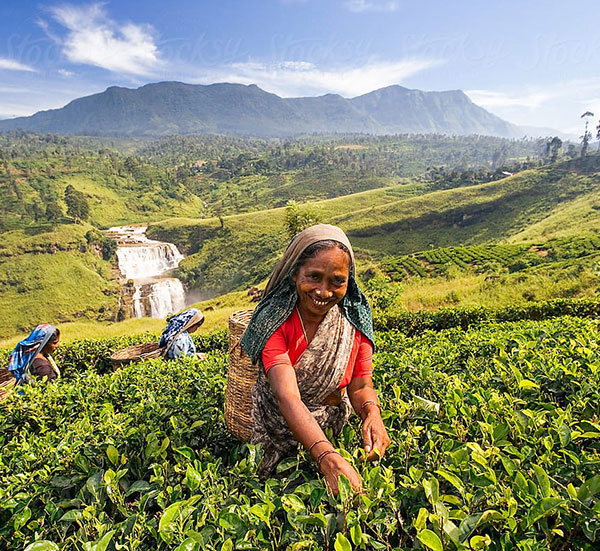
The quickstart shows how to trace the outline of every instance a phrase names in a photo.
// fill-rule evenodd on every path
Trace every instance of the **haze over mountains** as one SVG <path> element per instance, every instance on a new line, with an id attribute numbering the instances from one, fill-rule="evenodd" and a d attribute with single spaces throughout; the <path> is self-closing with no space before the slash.
<path id="1" fill-rule="evenodd" d="M 424 92 L 394 85 L 349 99 L 336 94 L 328 94 L 317 97 L 283 98 L 252 85 L 223 83 L 207 85 L 195 85 L 176 82 L 159 82 L 132 89 L 112 86 L 103 92 L 73 100 L 63 108 L 39 112 L 29 117 L 22 117 L 0 121 L 0 131 L 21 129 L 29 131 L 81 135 L 128 136 L 152 136 L 218 133 L 269 137 L 316 133 L 355 133 L 387 134 L 406 133 L 476 134 L 508 137 L 523 137 L 523 129 L 505 121 L 473 103 L 463 91 Z"/>

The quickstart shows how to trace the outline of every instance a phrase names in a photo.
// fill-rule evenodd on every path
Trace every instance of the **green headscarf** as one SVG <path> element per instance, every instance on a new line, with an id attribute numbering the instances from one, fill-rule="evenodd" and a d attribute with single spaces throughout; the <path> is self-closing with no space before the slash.
<path id="1" fill-rule="evenodd" d="M 253 363 L 257 363 L 268 339 L 288 318 L 296 304 L 298 297 L 293 279 L 293 270 L 301 254 L 311 245 L 319 241 L 332 240 L 344 244 L 350 253 L 351 262 L 347 293 L 338 305 L 344 315 L 352 325 L 374 343 L 373 327 L 371 311 L 368 301 L 356 282 L 354 255 L 350 242 L 344 232 L 338 227 L 325 224 L 319 224 L 308 228 L 296 235 L 289 244 L 282 258 L 274 270 L 266 287 L 263 298 L 254 311 L 252 318 L 240 342 Z"/>

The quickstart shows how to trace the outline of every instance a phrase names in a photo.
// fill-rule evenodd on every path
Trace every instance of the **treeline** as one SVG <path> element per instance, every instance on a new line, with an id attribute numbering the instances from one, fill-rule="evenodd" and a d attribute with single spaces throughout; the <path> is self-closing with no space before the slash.
<path id="1" fill-rule="evenodd" d="M 340 135 L 268 140 L 219 136 L 178 136 L 154 141 L 75 137 L 35 134 L 18 131 L 0 135 L 0 231 L 22 227 L 34 223 L 58 223 L 66 216 L 75 220 L 93 219 L 93 211 L 84 205 L 89 198 L 70 193 L 67 201 L 64 189 L 74 177 L 82 176 L 107 189 L 135 197 L 126 207 L 140 214 L 164 211 L 168 215 L 174 202 L 183 203 L 199 197 L 205 206 L 196 213 L 199 217 L 224 215 L 285 205 L 288 200 L 324 199 L 389 185 L 404 177 L 416 178 L 442 189 L 486 181 L 505 176 L 506 170 L 519 170 L 533 166 L 547 154 L 547 140 L 512 140 L 481 136 L 408 135 L 390 136 Z"/>

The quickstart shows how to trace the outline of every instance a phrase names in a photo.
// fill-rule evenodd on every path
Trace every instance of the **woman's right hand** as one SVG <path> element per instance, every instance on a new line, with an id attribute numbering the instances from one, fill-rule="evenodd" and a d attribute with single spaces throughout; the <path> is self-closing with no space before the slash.
<path id="1" fill-rule="evenodd" d="M 339 493 L 338 480 L 338 475 L 345 475 L 348 479 L 353 489 L 357 492 L 361 491 L 362 487 L 362 482 L 361 478 L 355 469 L 338 453 L 330 453 L 323 458 L 320 465 L 320 469 L 325 477 L 327 485 L 336 497 Z"/>

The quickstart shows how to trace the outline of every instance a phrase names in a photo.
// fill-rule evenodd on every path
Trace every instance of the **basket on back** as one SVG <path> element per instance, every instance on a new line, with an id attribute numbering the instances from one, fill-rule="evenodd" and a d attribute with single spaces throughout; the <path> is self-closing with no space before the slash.
<path id="1" fill-rule="evenodd" d="M 15 386 L 15 379 L 13 375 L 6 369 L 0 369 L 0 401 L 1 401 L 7 398 L 13 386 Z"/>
<path id="2" fill-rule="evenodd" d="M 131 346 L 124 348 L 113 353 L 110 358 L 112 365 L 115 370 L 125 365 L 142 360 L 160 358 L 162 351 L 159 347 L 157 342 L 150 342 Z"/>
<path id="3" fill-rule="evenodd" d="M 239 344 L 243 334 L 252 316 L 253 310 L 245 310 L 233 313 L 229 319 L 229 364 L 225 398 L 225 420 L 229 431 L 241 441 L 249 441 L 252 435 L 253 428 L 252 409 L 252 389 L 256 382 L 257 376 L 257 367 L 252 364 L 249 358 Z"/>

